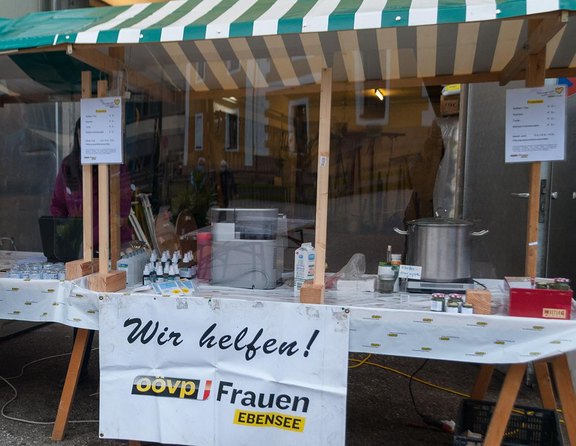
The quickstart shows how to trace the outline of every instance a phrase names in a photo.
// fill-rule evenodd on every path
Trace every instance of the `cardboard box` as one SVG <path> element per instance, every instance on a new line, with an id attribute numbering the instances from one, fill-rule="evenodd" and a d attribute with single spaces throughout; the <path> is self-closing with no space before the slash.
<path id="1" fill-rule="evenodd" d="M 572 302 L 573 290 L 567 290 L 543 289 L 532 288 L 531 278 L 521 277 L 506 277 L 505 280 L 510 293 L 509 308 L 509 315 L 550 319 L 570 319 Z M 547 281 L 553 281 L 553 279 L 536 279 L 536 282 Z"/>
<path id="2" fill-rule="evenodd" d="M 492 296 L 490 290 L 484 290 L 466 289 L 466 302 L 472 305 L 474 310 L 474 314 L 491 314 Z"/>
<path id="3" fill-rule="evenodd" d="M 442 116 L 458 115 L 460 111 L 460 95 L 452 95 L 450 96 L 441 96 L 440 101 L 440 111 Z"/>

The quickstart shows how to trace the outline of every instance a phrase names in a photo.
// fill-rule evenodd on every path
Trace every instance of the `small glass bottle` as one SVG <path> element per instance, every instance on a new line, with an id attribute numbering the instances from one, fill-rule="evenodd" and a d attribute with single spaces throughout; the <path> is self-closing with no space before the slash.
<path id="1" fill-rule="evenodd" d="M 156 271 L 155 269 L 156 278 L 156 282 L 162 282 L 164 281 L 163 276 L 163 270 L 162 266 L 160 262 L 157 262 Z"/>
<path id="2" fill-rule="evenodd" d="M 144 268 L 143 275 L 142 285 L 150 285 L 151 281 L 150 274 L 150 268 L 149 264 L 146 264 Z"/>

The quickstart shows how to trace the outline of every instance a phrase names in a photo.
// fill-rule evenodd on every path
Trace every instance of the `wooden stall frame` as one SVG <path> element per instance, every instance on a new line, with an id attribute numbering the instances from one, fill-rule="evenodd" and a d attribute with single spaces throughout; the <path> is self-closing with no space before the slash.
<path id="1" fill-rule="evenodd" d="M 567 15 L 563 12 L 559 17 L 546 19 L 530 19 L 528 23 L 528 38 L 525 46 L 502 72 L 501 85 L 512 79 L 513 75 L 524 67 L 526 76 L 525 84 L 527 88 L 544 86 L 546 77 L 545 65 L 546 59 L 546 43 L 566 24 Z M 557 404 L 551 379 L 549 364 L 553 371 L 557 388 L 562 390 L 559 394 L 565 415 L 566 426 L 571 444 L 576 444 L 576 400 L 566 354 L 562 354 L 553 358 L 550 363 L 543 361 L 533 363 L 543 407 L 549 409 L 557 409 Z M 509 368 L 486 435 L 484 445 L 495 446 L 501 444 L 518 392 L 527 368 L 525 364 L 513 364 Z M 540 184 L 541 162 L 532 162 L 530 168 L 528 214 L 526 230 L 525 273 L 526 277 L 536 277 L 538 270 L 538 236 L 540 201 Z M 481 368 L 472 392 L 472 399 L 483 399 L 489 385 L 494 367 L 486 365 Z"/>
<path id="2" fill-rule="evenodd" d="M 323 303 L 324 291 L 327 209 L 327 190 L 329 166 L 330 114 L 332 83 L 331 69 L 325 68 L 322 73 L 320 101 L 320 127 L 319 132 L 316 225 L 316 270 L 313 283 L 306 286 L 300 296 L 302 302 Z M 562 13 L 560 19 L 530 19 L 528 42 L 518 54 L 502 72 L 500 78 L 505 83 L 515 77 L 525 63 L 526 87 L 535 87 L 543 85 L 545 76 L 545 54 L 546 44 L 565 23 L 566 14 Z M 576 445 L 576 407 L 573 387 L 565 353 L 550 360 L 549 364 L 540 362 L 534 365 L 544 405 L 548 407 L 556 406 L 549 373 L 549 366 L 553 369 L 557 387 L 564 389 L 560 396 L 565 413 L 571 443 Z M 515 364 L 510 367 L 488 431 L 485 444 L 490 445 L 500 444 L 522 379 L 526 370 L 526 364 Z M 526 275 L 533 277 L 537 271 L 538 237 L 538 215 L 540 204 L 540 163 L 536 162 L 531 165 L 525 268 Z M 73 398 L 79 369 L 86 346 L 85 330 L 80 330 L 82 335 L 76 339 L 63 394 Z M 108 290 L 108 241 L 109 220 L 100 219 L 100 241 L 106 241 L 106 262 L 100 260 L 98 277 L 104 279 L 91 284 L 91 288 Z M 473 391 L 473 397 L 482 397 L 485 393 L 492 375 L 491 366 L 483 366 Z M 91 238 L 90 232 L 90 244 L 85 244 L 84 258 L 79 269 L 81 273 L 93 268 Z M 101 209 L 109 204 L 107 186 L 102 186 L 99 197 Z M 54 427 L 53 440 L 59 434 L 63 435 L 65 425 Z M 104 175 L 108 180 L 108 171 L 101 165 L 99 169 L 99 181 Z M 92 199 L 84 192 L 84 211 L 87 212 L 87 202 Z M 85 186 L 91 172 L 84 168 Z M 84 228 L 85 242 L 87 227 L 91 230 L 86 218 Z M 61 405 L 69 409 L 70 405 L 61 400 Z M 132 440 L 130 444 L 135 445 L 140 443 Z M 113 192 L 117 186 L 112 186 Z"/>
<path id="3" fill-rule="evenodd" d="M 315 244 L 316 258 L 314 279 L 312 283 L 306 282 L 301 289 L 299 302 L 323 304 L 324 300 L 324 280 L 325 272 L 328 204 L 330 145 L 330 136 L 332 89 L 332 68 L 323 68 L 321 78 L 318 146 L 317 175 L 316 225 L 315 230 Z"/>
<path id="4" fill-rule="evenodd" d="M 105 164 L 98 164 L 98 188 L 99 254 L 98 263 L 93 258 L 93 184 L 92 165 L 86 164 L 82 166 L 83 182 L 83 259 L 66 265 L 66 280 L 72 280 L 82 277 L 87 277 L 88 288 L 95 291 L 116 291 L 125 288 L 126 276 L 124 271 L 109 270 L 108 262 L 110 258 L 110 215 L 116 215 L 113 223 L 115 235 L 111 238 L 116 246 L 112 248 L 113 256 L 112 263 L 114 267 L 120 253 L 119 216 L 120 201 L 119 196 L 120 192 L 119 165 L 113 170 L 115 174 L 112 186 L 110 183 L 109 166 Z M 52 433 L 52 440 L 59 441 L 63 440 L 78 381 L 83 360 L 86 354 L 90 330 L 78 328 Z M 82 98 L 88 98 L 92 96 L 92 81 L 91 72 L 82 72 Z M 98 97 L 106 97 L 108 92 L 108 81 L 98 81 L 97 86 Z M 113 202 L 113 210 L 110 209 L 110 201 Z"/>

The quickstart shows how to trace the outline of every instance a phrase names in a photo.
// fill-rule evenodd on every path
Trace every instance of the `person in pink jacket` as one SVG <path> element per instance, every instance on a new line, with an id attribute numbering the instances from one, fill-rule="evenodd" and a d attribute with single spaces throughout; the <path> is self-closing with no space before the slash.
<path id="1" fill-rule="evenodd" d="M 83 211 L 82 172 L 80 146 L 80 118 L 75 127 L 72 152 L 63 159 L 56 178 L 50 207 L 51 215 L 57 217 L 83 217 Z M 132 231 L 128 222 L 128 217 L 130 212 L 132 191 L 130 185 L 130 176 L 124 164 L 120 167 L 120 191 L 121 197 L 120 201 L 121 231 L 121 243 L 132 241 Z M 98 185 L 98 179 L 96 166 L 94 166 L 93 183 L 93 226 L 94 246 L 97 250 L 98 238 L 98 199 L 97 195 Z"/>

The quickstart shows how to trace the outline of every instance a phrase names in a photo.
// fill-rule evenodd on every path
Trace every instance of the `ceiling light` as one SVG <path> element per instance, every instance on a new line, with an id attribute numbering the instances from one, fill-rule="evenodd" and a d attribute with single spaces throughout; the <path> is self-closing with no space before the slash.
<path id="1" fill-rule="evenodd" d="M 383 92 L 380 88 L 378 88 L 374 90 L 374 94 L 382 101 L 383 101 L 385 96 Z"/>

